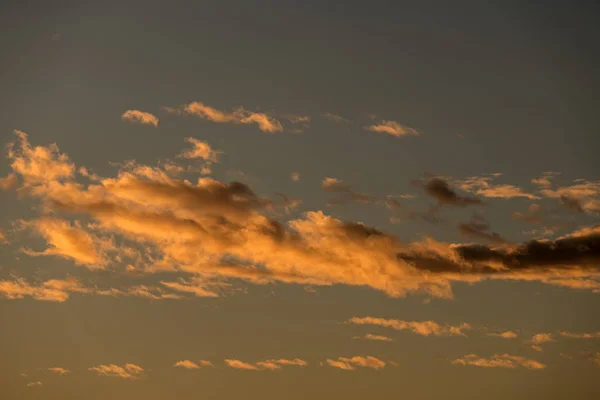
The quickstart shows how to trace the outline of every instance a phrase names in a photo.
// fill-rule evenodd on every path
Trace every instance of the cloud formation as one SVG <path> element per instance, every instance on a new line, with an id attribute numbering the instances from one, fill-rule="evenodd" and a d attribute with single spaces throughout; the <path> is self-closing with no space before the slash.
<path id="1" fill-rule="evenodd" d="M 371 317 L 352 317 L 345 322 L 358 325 L 373 325 L 390 328 L 397 330 L 409 330 L 416 334 L 423 336 L 466 336 L 466 331 L 472 330 L 472 328 L 469 324 L 465 323 L 458 325 L 441 325 L 433 321 L 408 321 Z"/>
<path id="2" fill-rule="evenodd" d="M 61 376 L 70 374 L 71 372 L 71 371 L 64 368 L 58 367 L 50 367 L 52 368 L 47 368 L 48 371 L 55 373 Z"/>
<path id="3" fill-rule="evenodd" d="M 532 348 L 537 351 L 542 351 L 542 345 L 546 343 L 555 342 L 555 338 L 554 340 L 552 333 L 538 333 L 533 336 L 530 341 L 527 341 L 527 343 L 530 343 Z"/>
<path id="4" fill-rule="evenodd" d="M 159 123 L 159 119 L 154 115 L 150 113 L 137 110 L 126 110 L 122 115 L 122 119 L 126 121 L 147 125 L 151 125 L 157 127 Z"/>
<path id="5" fill-rule="evenodd" d="M 518 337 L 518 334 L 512 331 L 506 331 L 497 333 L 490 332 L 486 333 L 487 336 L 500 337 L 500 338 L 509 339 L 514 339 Z"/>
<path id="6" fill-rule="evenodd" d="M 96 367 L 89 368 L 90 371 L 96 371 L 98 375 L 112 377 L 116 377 L 126 379 L 136 379 L 140 377 L 144 370 L 143 368 L 137 365 L 128 363 L 121 366 L 113 364 L 105 365 L 100 365 Z"/>
<path id="7" fill-rule="evenodd" d="M 591 339 L 600 338 L 600 331 L 596 332 L 585 332 L 581 333 L 567 332 L 564 331 L 559 333 L 560 336 L 573 339 Z"/>
<path id="8" fill-rule="evenodd" d="M 466 366 L 472 366 L 488 368 L 508 368 L 513 369 L 521 367 L 532 370 L 538 370 L 546 368 L 546 365 L 534 360 L 528 359 L 524 357 L 505 354 L 500 355 L 496 354 L 488 358 L 482 358 L 475 354 L 470 354 L 452 361 L 452 364 Z"/>
<path id="9" fill-rule="evenodd" d="M 353 357 L 340 357 L 336 359 L 328 359 L 325 361 L 329 366 L 340 369 L 345 370 L 356 370 L 357 367 L 376 369 L 377 370 L 384 368 L 386 366 L 386 362 L 375 357 L 371 356 L 355 356 Z"/>
<path id="10" fill-rule="evenodd" d="M 17 131 L 17 140 L 10 148 L 11 166 L 22 182 L 17 191 L 40 201 L 43 210 L 55 216 L 41 218 L 43 225 L 32 225 L 48 241 L 47 254 L 69 258 L 84 265 L 110 265 L 102 262 L 116 255 L 125 257 L 123 248 L 111 248 L 109 238 L 114 237 L 143 249 L 143 260 L 134 269 L 140 273 L 171 272 L 190 275 L 188 280 L 163 280 L 162 287 L 181 292 L 213 296 L 217 294 L 211 285 L 226 280 L 241 280 L 256 284 L 276 282 L 320 286 L 339 284 L 371 287 L 398 298 L 417 291 L 441 298 L 452 298 L 452 282 L 475 282 L 486 279 L 537 281 L 576 289 L 599 290 L 600 230 L 596 228 L 574 232 L 552 241 L 533 241 L 512 245 L 490 245 L 441 243 L 429 238 L 414 242 L 403 242 L 384 232 L 360 223 L 342 221 L 319 211 L 312 211 L 284 223 L 273 217 L 273 212 L 280 204 L 258 195 L 247 185 L 237 182 L 226 183 L 203 177 L 194 182 L 181 180 L 138 164 L 123 166 L 115 177 L 87 179 L 85 184 L 76 180 L 74 163 L 54 145 L 47 147 L 31 147 L 25 133 Z M 457 194 L 441 179 L 435 178 L 421 186 L 441 204 L 457 205 L 482 204 L 480 199 Z M 139 287 L 135 291 L 127 290 L 114 293 L 173 299 L 175 295 Z M 84 226 L 61 219 L 62 214 L 89 219 L 94 233 L 84 231 Z M 349 193 L 342 181 L 331 180 L 323 183 L 327 189 Z"/>
<path id="11" fill-rule="evenodd" d="M 264 361 L 260 361 L 253 364 L 247 363 L 239 360 L 233 359 L 226 359 L 225 362 L 228 366 L 236 369 L 251 370 L 278 370 L 285 366 L 293 366 L 304 367 L 308 365 L 307 362 L 298 358 L 293 359 L 269 359 Z"/>
<path id="12" fill-rule="evenodd" d="M 394 340 L 386 336 L 381 335 L 377 335 L 369 333 L 362 336 L 356 336 L 352 338 L 355 339 L 360 339 L 378 341 L 385 341 L 389 342 Z"/>
<path id="13" fill-rule="evenodd" d="M 251 112 L 246 110 L 241 106 L 230 112 L 222 111 L 206 105 L 200 102 L 195 101 L 177 109 L 166 107 L 165 109 L 171 113 L 178 114 L 192 115 L 202 119 L 217 123 L 253 124 L 257 125 L 260 130 L 264 132 L 274 133 L 283 131 L 283 127 L 280 121 L 262 112 Z"/>
<path id="14" fill-rule="evenodd" d="M 495 173 L 488 176 L 475 176 L 467 178 L 463 180 L 458 180 L 453 182 L 455 186 L 467 192 L 471 192 L 484 197 L 491 198 L 498 198 L 505 199 L 516 198 L 539 199 L 540 197 L 523 191 L 522 189 L 516 186 L 507 184 L 495 185 L 490 182 L 494 179 L 502 174 Z"/>
<path id="15" fill-rule="evenodd" d="M 383 120 L 379 122 L 379 123 L 364 127 L 364 129 L 374 132 L 383 133 L 398 137 L 408 135 L 419 135 L 420 133 L 415 129 L 402 125 L 395 121 L 391 120 Z"/>

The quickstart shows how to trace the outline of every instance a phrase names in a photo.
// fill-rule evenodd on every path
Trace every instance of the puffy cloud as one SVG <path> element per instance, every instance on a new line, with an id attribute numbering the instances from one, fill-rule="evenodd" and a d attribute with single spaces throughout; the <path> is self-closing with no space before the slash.
<path id="1" fill-rule="evenodd" d="M 432 335 L 437 336 L 466 336 L 465 330 L 466 331 L 473 329 L 469 324 L 465 323 L 458 325 L 441 325 L 433 321 L 408 321 L 371 317 L 353 317 L 345 322 L 358 325 L 373 325 L 391 328 L 397 330 L 409 330 L 416 334 L 423 336 L 428 336 Z"/>
<path id="2" fill-rule="evenodd" d="M 338 368 L 344 370 L 354 370 L 358 367 L 362 367 L 376 369 L 381 369 L 386 366 L 386 362 L 375 357 L 371 356 L 355 356 L 350 358 L 346 357 L 340 357 L 336 359 L 327 359 L 326 362 L 330 367 Z"/>
<path id="3" fill-rule="evenodd" d="M 27 133 L 18 130 L 13 131 L 17 137 L 17 141 L 8 144 L 8 157 L 10 161 L 13 172 L 21 176 L 26 183 L 31 184 L 42 184 L 46 182 L 52 182 L 72 177 L 75 171 L 75 167 L 66 154 L 60 154 L 57 144 L 52 144 L 46 147 L 40 146 L 32 147 L 29 142 Z"/>
<path id="4" fill-rule="evenodd" d="M 147 125 L 151 125 L 157 127 L 160 120 L 154 115 L 150 113 L 137 110 L 126 110 L 122 115 L 122 119 L 126 121 Z"/>
<path id="5" fill-rule="evenodd" d="M 351 121 L 339 115 L 327 112 L 328 113 L 321 114 L 321 116 L 331 121 L 338 123 L 350 123 Z"/>
<path id="6" fill-rule="evenodd" d="M 590 213 L 594 214 L 600 212 L 600 181 L 591 181 L 583 179 L 576 179 L 572 185 L 564 186 L 560 186 L 555 189 L 552 188 L 553 184 L 550 179 L 555 175 L 546 175 L 541 178 L 532 181 L 540 187 L 540 191 L 545 197 L 557 199 L 561 202 L 564 207 L 574 212 L 585 213 Z"/>
<path id="7" fill-rule="evenodd" d="M 197 159 L 199 158 L 205 161 L 212 163 L 218 162 L 218 157 L 222 152 L 214 149 L 206 142 L 190 137 L 185 140 L 192 145 L 192 149 L 185 150 L 180 156 L 187 159 Z"/>
<path id="8" fill-rule="evenodd" d="M 490 332 L 486 333 L 488 337 L 489 336 L 498 337 L 506 339 L 514 339 L 518 337 L 518 334 L 512 331 L 503 331 L 505 332 L 496 333 Z"/>
<path id="9" fill-rule="evenodd" d="M 458 358 L 452 361 L 453 364 L 467 366 L 466 365 L 489 368 L 509 368 L 513 369 L 521 367 L 533 370 L 538 370 L 546 368 L 546 365 L 534 360 L 528 359 L 524 357 L 505 354 L 500 355 L 496 354 L 488 358 L 482 358 L 475 354 L 470 354 L 460 358 Z"/>
<path id="10" fill-rule="evenodd" d="M 21 168 L 36 163 L 37 154 L 52 154 L 51 159 L 70 167 L 64 170 L 74 170 L 74 165 L 52 145 L 51 149 L 20 152 L 21 161 L 13 172 L 25 171 L 23 176 L 28 186 L 26 194 L 40 199 L 46 209 L 55 213 L 68 212 L 94 220 L 95 231 L 118 236 L 124 240 L 135 242 L 152 255 L 150 263 L 139 268 L 139 272 L 178 271 L 191 275 L 191 279 L 161 285 L 183 293 L 206 294 L 215 292 L 208 283 L 225 279 L 240 279 L 259 284 L 275 281 L 308 285 L 331 285 L 338 284 L 367 286 L 398 298 L 416 291 L 444 298 L 452 298 L 451 282 L 475 282 L 485 279 L 537 280 L 549 284 L 597 290 L 600 232 L 592 231 L 548 241 L 531 241 L 516 245 L 488 246 L 472 244 L 446 244 L 427 238 L 417 242 L 405 243 L 388 234 L 360 223 L 345 222 L 318 211 L 305 213 L 300 217 L 283 223 L 270 216 L 276 203 L 259 196 L 247 185 L 237 182 L 225 183 L 209 178 L 201 178 L 196 182 L 182 181 L 165 174 L 152 173 L 137 165 L 121 169 L 116 177 L 92 179 L 88 184 L 79 183 L 69 174 L 54 174 L 54 180 L 41 179 L 28 168 Z M 458 195 L 441 179 L 435 178 L 422 186 L 442 204 L 466 205 L 483 203 L 479 199 Z M 325 181 L 326 188 L 345 191 L 343 181 Z M 74 249 L 58 242 L 63 257 Z M 79 250 L 79 262 L 94 260 Z M 156 298 L 173 298 L 172 294 L 153 292 Z M 98 257 L 104 256 L 95 242 Z"/>
<path id="11" fill-rule="evenodd" d="M 50 367 L 52 368 L 47 368 L 48 371 L 55 373 L 61 376 L 70 374 L 71 372 L 71 371 L 64 368 L 58 367 Z"/>
<path id="12" fill-rule="evenodd" d="M 96 367 L 89 368 L 90 371 L 96 371 L 99 375 L 112 377 L 116 377 L 126 379 L 136 379 L 140 377 L 144 370 L 143 368 L 137 365 L 128 363 L 121 366 L 113 364 L 105 365 L 100 365 Z"/>
<path id="13" fill-rule="evenodd" d="M 398 137 L 406 135 L 419 135 L 420 133 L 415 129 L 402 125 L 395 121 L 389 120 L 383 120 L 378 123 L 369 126 L 365 126 L 364 129 L 375 132 L 384 133 L 394 136 Z"/>
<path id="14" fill-rule="evenodd" d="M 283 131 L 283 127 L 280 121 L 271 117 L 264 113 L 258 112 L 252 112 L 245 110 L 242 106 L 231 112 L 222 111 L 206 105 L 200 102 L 193 102 L 181 107 L 180 109 L 166 108 L 167 111 L 177 114 L 184 114 L 191 115 L 217 123 L 255 124 L 258 126 L 261 131 L 273 133 Z"/>
<path id="15" fill-rule="evenodd" d="M 558 333 L 561 335 L 559 336 L 575 339 L 587 339 L 600 338 L 600 331 L 587 333 L 586 332 L 582 333 L 564 332 L 565 331 Z"/>
<path id="16" fill-rule="evenodd" d="M 526 342 L 532 345 L 531 346 L 534 350 L 538 351 L 542 351 L 542 347 L 541 346 L 546 343 L 555 342 L 551 333 L 539 333 L 534 335 L 530 341 Z"/>
<path id="17" fill-rule="evenodd" d="M 356 336 L 352 338 L 355 339 L 360 339 L 378 341 L 392 341 L 394 340 L 386 336 L 372 334 L 368 333 L 363 336 Z"/>

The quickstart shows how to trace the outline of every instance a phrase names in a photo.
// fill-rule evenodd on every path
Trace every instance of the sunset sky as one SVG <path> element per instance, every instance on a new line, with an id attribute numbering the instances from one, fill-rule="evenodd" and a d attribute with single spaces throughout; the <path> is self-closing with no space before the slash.
<path id="1" fill-rule="evenodd" d="M 2 63 L 0 67 L 0 130 L 3 149 L 0 171 L 0 400 L 324 399 L 600 399 L 600 100 L 599 6 L 584 1 L 396 1 L 85 1 L 12 1 L 0 6 Z"/>

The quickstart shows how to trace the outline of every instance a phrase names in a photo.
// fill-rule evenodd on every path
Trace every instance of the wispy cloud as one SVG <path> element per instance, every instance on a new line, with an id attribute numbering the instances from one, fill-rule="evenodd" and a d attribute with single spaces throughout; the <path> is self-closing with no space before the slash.
<path id="1" fill-rule="evenodd" d="M 280 121 L 262 112 L 254 112 L 248 111 L 241 106 L 230 112 L 217 109 L 196 101 L 180 107 L 176 109 L 175 108 L 165 107 L 164 109 L 173 114 L 182 114 L 193 115 L 199 118 L 218 123 L 255 124 L 262 131 L 272 133 L 283 131 L 283 127 Z"/>
<path id="2" fill-rule="evenodd" d="M 362 336 L 356 336 L 352 338 L 355 339 L 360 339 L 378 341 L 385 341 L 389 342 L 394 340 L 386 336 L 381 335 L 377 335 L 368 333 Z"/>
<path id="3" fill-rule="evenodd" d="M 503 332 L 497 332 L 499 333 L 491 332 L 487 332 L 486 334 L 487 336 L 498 337 L 506 339 L 514 339 L 518 337 L 518 334 L 512 331 L 505 331 Z"/>
<path id="4" fill-rule="evenodd" d="M 90 371 L 94 371 L 98 373 L 98 375 L 112 377 L 116 377 L 126 379 L 135 379 L 139 378 L 144 371 L 144 369 L 137 365 L 128 363 L 121 366 L 113 364 L 104 365 L 100 365 L 96 367 L 89 368 Z"/>
<path id="5" fill-rule="evenodd" d="M 154 115 L 150 113 L 137 110 L 126 110 L 122 115 L 122 119 L 126 121 L 147 125 L 151 125 L 157 127 L 159 123 L 159 119 Z"/>
<path id="6" fill-rule="evenodd" d="M 64 368 L 58 367 L 50 367 L 52 368 L 47 368 L 47 370 L 53 373 L 55 373 L 61 376 L 70 374 L 71 372 L 71 371 Z"/>
<path id="7" fill-rule="evenodd" d="M 520 188 L 516 186 L 508 184 L 501 184 L 497 185 L 490 182 L 502 174 L 495 173 L 488 176 L 475 176 L 467 178 L 463 180 L 457 180 L 453 182 L 455 186 L 467 192 L 471 192 L 478 195 L 489 198 L 498 198 L 503 199 L 518 198 L 520 197 L 534 200 L 540 198 L 539 196 L 525 192 Z"/>
<path id="8" fill-rule="evenodd" d="M 333 122 L 338 123 L 350 123 L 351 121 L 339 115 L 328 112 L 327 113 L 321 114 L 321 116 Z"/>
<path id="9" fill-rule="evenodd" d="M 373 325 L 390 328 L 397 330 L 409 330 L 416 334 L 423 336 L 466 336 L 466 331 L 472 330 L 472 328 L 469 324 L 465 323 L 458 325 L 441 325 L 433 321 L 408 321 L 371 317 L 352 317 L 345 322 L 358 325 Z"/>
<path id="10" fill-rule="evenodd" d="M 328 359 L 325 361 L 329 366 L 340 369 L 345 370 L 356 370 L 357 367 L 369 368 L 378 370 L 383 368 L 386 366 L 386 362 L 382 360 L 372 356 L 355 356 L 353 357 L 340 357 L 336 359 Z"/>
<path id="11" fill-rule="evenodd" d="M 573 339 L 593 339 L 600 338 L 600 331 L 596 332 L 582 332 L 578 333 L 572 332 L 564 332 L 564 331 L 559 333 L 560 336 Z"/>
<path id="12" fill-rule="evenodd" d="M 399 137 L 407 135 L 421 135 L 416 129 L 412 128 L 402 125 L 395 121 L 391 120 L 383 120 L 379 122 L 379 123 L 363 127 L 367 130 L 372 132 L 385 133 L 394 136 Z"/>
<path id="13" fill-rule="evenodd" d="M 239 360 L 233 359 L 226 359 L 225 362 L 228 366 L 236 369 L 251 370 L 278 370 L 282 368 L 282 366 L 291 366 L 304 367 L 308 365 L 307 362 L 298 358 L 293 359 L 270 359 L 262 361 L 257 362 L 254 364 L 247 363 Z"/>
<path id="14" fill-rule="evenodd" d="M 538 370 L 546 368 L 546 365 L 534 360 L 528 359 L 524 357 L 505 354 L 500 355 L 496 354 L 488 358 L 482 358 L 475 354 L 470 354 L 463 357 L 453 360 L 451 364 L 467 366 L 472 366 L 488 368 L 508 368 L 513 369 L 521 367 L 533 370 Z"/>

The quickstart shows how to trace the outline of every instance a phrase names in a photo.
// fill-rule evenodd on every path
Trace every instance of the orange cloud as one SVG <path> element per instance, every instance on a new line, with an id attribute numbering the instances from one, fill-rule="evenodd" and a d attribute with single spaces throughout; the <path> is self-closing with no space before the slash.
<path id="1" fill-rule="evenodd" d="M 304 367 L 308 365 L 307 362 L 298 358 L 293 359 L 271 359 L 263 361 L 256 362 L 255 365 L 243 362 L 239 360 L 231 359 L 226 359 L 225 361 L 227 365 L 233 368 L 239 369 L 252 370 L 279 370 L 283 366 L 295 366 Z"/>
<path id="2" fill-rule="evenodd" d="M 4 178 L 0 178 L 0 189 L 3 190 L 9 190 L 18 185 L 18 178 L 16 174 L 15 173 L 11 173 Z"/>
<path id="3" fill-rule="evenodd" d="M 25 297 L 31 297 L 37 300 L 47 301 L 62 302 L 66 301 L 69 297 L 70 293 L 89 293 L 91 290 L 82 286 L 76 278 L 69 278 L 65 280 L 49 280 L 38 286 L 32 286 L 24 280 L 20 278 L 13 281 L 0 281 L 0 295 L 10 299 L 21 299 Z"/>
<path id="4" fill-rule="evenodd" d="M 147 125 L 151 125 L 157 127 L 160 120 L 154 115 L 150 113 L 137 110 L 126 110 L 122 115 L 122 119 L 126 121 Z"/>
<path id="5" fill-rule="evenodd" d="M 47 368 L 48 371 L 55 373 L 61 376 L 70 374 L 72 372 L 64 368 L 58 367 L 50 367 L 52 368 Z"/>
<path id="6" fill-rule="evenodd" d="M 364 129 L 371 131 L 381 133 L 385 133 L 394 136 L 398 137 L 408 135 L 419 135 L 420 133 L 416 130 L 412 128 L 402 125 L 395 121 L 389 120 L 384 120 L 379 123 L 364 127 Z"/>
<path id="7" fill-rule="evenodd" d="M 509 339 L 513 339 L 518 337 L 518 334 L 512 331 L 504 331 L 506 332 L 494 333 L 487 333 L 487 336 L 500 337 L 500 338 Z"/>
<path id="8" fill-rule="evenodd" d="M 198 364 L 192 361 L 188 360 L 181 360 L 183 361 L 179 361 L 174 364 L 175 367 L 182 367 L 186 369 L 199 369 L 200 367 Z"/>
<path id="9" fill-rule="evenodd" d="M 564 332 L 559 332 L 560 336 L 575 339 L 587 339 L 600 338 L 600 331 L 596 332 L 592 332 L 588 333 L 586 332 L 582 333 Z"/>
<path id="10" fill-rule="evenodd" d="M 350 123 L 351 121 L 339 115 L 327 112 L 328 113 L 321 114 L 321 116 L 331 121 L 338 123 Z"/>
<path id="11" fill-rule="evenodd" d="M 370 317 L 353 317 L 345 322 L 358 325 L 373 325 L 391 328 L 397 330 L 409 330 L 416 334 L 423 336 L 428 336 L 432 335 L 437 336 L 466 336 L 465 331 L 471 330 L 472 328 L 469 324 L 465 323 L 456 326 L 450 325 L 441 325 L 433 321 L 407 321 Z"/>
<path id="12" fill-rule="evenodd" d="M 467 366 L 467 365 L 488 368 L 507 368 L 514 369 L 520 367 L 533 370 L 538 370 L 546 368 L 546 365 L 534 360 L 528 359 L 524 357 L 505 354 L 500 355 L 496 354 L 487 359 L 480 357 L 475 354 L 470 354 L 460 358 L 456 359 L 452 361 L 452 364 Z"/>
<path id="13" fill-rule="evenodd" d="M 115 177 L 91 179 L 86 184 L 75 181 L 73 163 L 53 145 L 36 151 L 26 142 L 18 152 L 13 147 L 12 160 L 20 160 L 13 169 L 25 182 L 25 194 L 39 199 L 46 210 L 58 214 L 65 212 L 93 219 L 94 231 L 137 244 L 147 252 L 148 265 L 140 265 L 138 272 L 175 271 L 188 274 L 191 278 L 161 285 L 183 293 L 206 295 L 216 293 L 210 283 L 230 279 L 239 279 L 258 284 L 277 282 L 324 286 L 338 284 L 372 287 L 396 298 L 419 291 L 443 298 L 452 298 L 452 282 L 473 282 L 489 279 L 536 281 L 568 287 L 598 290 L 598 256 L 593 249 L 599 235 L 594 231 L 551 241 L 536 241 L 515 245 L 491 246 L 441 243 L 429 238 L 416 242 L 402 242 L 390 235 L 361 223 L 344 222 L 319 211 L 308 212 L 284 224 L 270 215 L 278 204 L 254 193 L 250 187 L 238 182 L 225 183 L 209 178 L 201 178 L 196 182 L 180 180 L 139 165 L 125 166 Z M 86 239 L 69 239 L 77 229 L 76 225 L 53 224 L 45 233 L 49 242 L 49 252 L 84 263 L 106 259 L 106 252 L 116 250 L 102 247 L 94 239 L 95 255 Z M 447 185 L 430 185 L 425 187 L 443 204 L 481 204 L 479 200 L 449 192 Z M 45 175 L 31 165 L 43 164 L 40 159 L 51 164 L 50 170 L 61 171 Z M 154 296 L 163 298 L 176 296 L 154 292 Z"/>
<path id="14" fill-rule="evenodd" d="M 378 335 L 376 335 L 368 333 L 363 336 L 356 336 L 352 338 L 355 339 L 361 339 L 379 341 L 393 341 L 392 339 L 386 336 Z"/>
<path id="15" fill-rule="evenodd" d="M 267 115 L 266 113 L 256 112 L 252 112 L 245 110 L 242 106 L 231 112 L 221 111 L 206 105 L 200 102 L 193 102 L 183 106 L 179 109 L 165 108 L 172 113 L 192 115 L 197 117 L 218 123 L 256 124 L 261 131 L 273 133 L 283 131 L 283 127 L 280 121 Z"/>
<path id="16" fill-rule="evenodd" d="M 144 370 L 143 368 L 137 365 L 133 364 L 126 364 L 122 366 L 117 365 L 113 364 L 107 365 L 100 365 L 96 367 L 89 368 L 90 371 L 96 371 L 99 375 L 103 376 L 116 377 L 126 379 L 136 379 L 141 376 Z"/>
<path id="17" fill-rule="evenodd" d="M 363 367 L 375 369 L 381 369 L 386 366 L 386 362 L 375 357 L 371 356 L 355 356 L 350 358 L 346 357 L 340 357 L 336 359 L 327 359 L 326 362 L 329 366 L 340 369 L 345 370 L 354 370 L 358 367 Z"/>
<path id="18" fill-rule="evenodd" d="M 531 340 L 526 343 L 530 343 L 532 348 L 537 351 L 542 351 L 542 347 L 541 346 L 545 343 L 555 342 L 551 333 L 538 333 L 533 336 Z"/>
<path id="19" fill-rule="evenodd" d="M 531 199 L 538 199 L 541 197 L 525 192 L 517 186 L 506 184 L 495 185 L 489 182 L 502 174 L 495 173 L 488 176 L 475 176 L 467 178 L 468 179 L 453 181 L 454 185 L 462 190 L 486 197 L 491 198 L 500 198 L 505 199 L 521 197 Z"/>
<path id="20" fill-rule="evenodd" d="M 23 223 L 24 226 L 28 226 L 34 229 L 45 238 L 49 245 L 47 249 L 42 252 L 36 252 L 29 250 L 24 250 L 27 254 L 33 256 L 48 255 L 57 256 L 73 260 L 76 264 L 85 265 L 91 269 L 102 269 L 107 262 L 103 255 L 102 245 L 106 248 L 109 244 L 105 242 L 101 242 L 98 238 L 86 232 L 77 221 L 72 226 L 68 221 L 53 217 L 44 217 L 38 220 Z"/>

